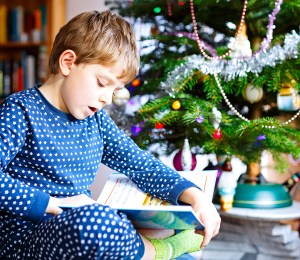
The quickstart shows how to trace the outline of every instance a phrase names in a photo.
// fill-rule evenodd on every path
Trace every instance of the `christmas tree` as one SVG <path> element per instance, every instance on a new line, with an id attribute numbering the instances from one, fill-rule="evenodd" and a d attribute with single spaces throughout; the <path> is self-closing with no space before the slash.
<path id="1" fill-rule="evenodd" d="M 147 97 L 148 102 L 142 105 L 129 121 L 117 115 L 121 122 L 126 121 L 128 131 L 141 148 L 146 149 L 158 142 L 168 154 L 182 147 L 186 139 L 193 151 L 210 154 L 236 156 L 248 166 L 247 174 L 255 178 L 259 171 L 252 165 L 259 165 L 263 151 L 269 151 L 277 163 L 277 170 L 282 173 L 288 164 L 281 154 L 290 154 L 295 158 L 300 158 L 300 123 L 300 99 L 299 95 L 300 85 L 300 60 L 299 56 L 300 44 L 299 26 L 300 22 L 300 0 L 291 1 L 247 0 L 216 1 L 206 0 L 139 0 L 127 1 L 105 1 L 109 7 L 126 17 L 130 17 L 132 23 L 136 25 L 144 24 L 151 28 L 151 35 L 141 37 L 141 70 L 137 80 L 138 84 L 128 85 L 131 96 Z"/>

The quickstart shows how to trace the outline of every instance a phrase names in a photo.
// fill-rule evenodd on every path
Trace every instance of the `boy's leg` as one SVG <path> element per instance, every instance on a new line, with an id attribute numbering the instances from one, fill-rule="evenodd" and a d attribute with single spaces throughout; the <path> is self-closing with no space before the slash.
<path id="1" fill-rule="evenodd" d="M 25 232 L 16 232 L 16 236 L 12 240 L 15 244 L 15 250 L 8 255 L 13 259 L 57 259 L 61 260 L 66 259 L 141 259 L 144 254 L 144 246 L 140 236 L 136 231 L 125 215 L 102 205 L 95 204 L 77 208 L 71 209 L 64 212 L 57 216 L 48 219 L 37 225 L 33 225 Z M 17 233 L 22 235 L 18 236 Z"/>

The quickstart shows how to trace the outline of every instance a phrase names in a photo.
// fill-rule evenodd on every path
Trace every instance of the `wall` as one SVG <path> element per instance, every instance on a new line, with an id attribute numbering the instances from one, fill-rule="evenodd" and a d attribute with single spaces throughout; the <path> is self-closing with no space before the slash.
<path id="1" fill-rule="evenodd" d="M 106 9 L 104 2 L 104 0 L 66 0 L 66 6 L 67 4 L 66 10 L 67 8 L 66 13 L 67 21 L 68 21 L 73 17 L 78 14 L 85 11 L 98 10 L 100 11 Z"/>

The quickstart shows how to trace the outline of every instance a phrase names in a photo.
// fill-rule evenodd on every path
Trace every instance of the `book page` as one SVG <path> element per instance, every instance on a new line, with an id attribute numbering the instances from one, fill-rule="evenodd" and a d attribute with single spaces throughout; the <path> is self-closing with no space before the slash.
<path id="1" fill-rule="evenodd" d="M 115 173 L 111 174 L 100 195 L 96 202 L 100 202 L 98 203 L 114 206 L 131 206 L 129 207 L 138 206 L 145 206 L 166 205 L 170 205 L 170 204 L 157 198 L 155 198 L 141 191 L 126 175 Z M 201 172 L 187 171 L 182 171 L 184 172 L 179 172 L 181 175 L 197 185 L 199 187 L 212 199 L 217 172 L 218 171 L 205 171 Z"/>
<path id="2" fill-rule="evenodd" d="M 102 204 L 113 206 L 119 205 L 126 206 L 146 206 L 161 205 L 165 205 L 168 203 L 161 200 L 153 197 L 145 193 L 138 188 L 129 178 L 124 175 L 120 174 L 112 174 L 109 178 L 100 196 L 97 201 Z"/>

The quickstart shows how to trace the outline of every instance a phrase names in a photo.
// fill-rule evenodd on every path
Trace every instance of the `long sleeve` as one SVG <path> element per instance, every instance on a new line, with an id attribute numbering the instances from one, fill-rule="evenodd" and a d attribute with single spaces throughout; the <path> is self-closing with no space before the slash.
<path id="1" fill-rule="evenodd" d="M 174 204 L 177 204 L 179 195 L 186 189 L 190 187 L 195 187 L 195 185 L 189 181 L 183 178 L 175 171 L 170 168 L 146 151 L 142 150 L 135 144 L 131 138 L 126 135 L 123 131 L 119 129 L 110 117 L 103 111 L 101 111 L 102 117 L 99 117 L 100 125 L 102 129 L 104 149 L 102 162 L 109 167 L 117 171 L 126 175 L 144 191 L 152 195 L 168 201 Z"/>
<path id="2" fill-rule="evenodd" d="M 44 213 L 49 200 L 49 195 L 35 188 L 27 186 L 19 180 L 13 178 L 13 173 L 10 175 L 4 172 L 9 168 L 11 162 L 26 141 L 26 135 L 30 131 L 27 123 L 25 111 L 17 104 L 8 100 L 3 102 L 0 107 L 0 184 L 1 187 L 0 192 L 0 210 L 2 210 L 17 216 L 36 222 L 40 220 Z"/>

